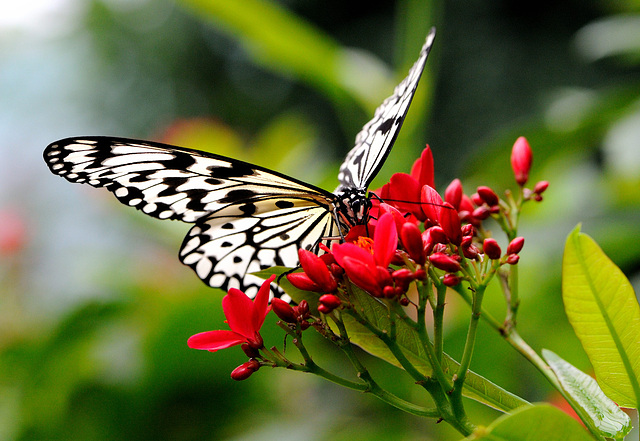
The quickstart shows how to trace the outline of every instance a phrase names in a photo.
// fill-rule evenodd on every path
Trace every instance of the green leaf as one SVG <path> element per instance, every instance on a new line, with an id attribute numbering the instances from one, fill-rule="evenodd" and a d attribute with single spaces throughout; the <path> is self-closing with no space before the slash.
<path id="1" fill-rule="evenodd" d="M 610 399 L 604 393 L 594 379 L 581 371 L 551 351 L 543 349 L 542 355 L 556 375 L 563 388 L 579 407 L 577 411 L 583 420 L 585 416 L 592 421 L 595 428 L 605 437 L 622 440 L 631 429 L 631 422 L 629 417 Z"/>
<path id="2" fill-rule="evenodd" d="M 593 366 L 600 386 L 607 396 L 616 402 L 622 407 L 637 408 L 640 396 L 640 308 L 630 283 L 619 268 L 611 261 L 590 237 L 580 232 L 577 226 L 567 239 L 563 261 L 562 294 L 567 315 Z"/>
<path id="3" fill-rule="evenodd" d="M 479 429 L 465 440 L 505 441 L 593 441 L 593 439 L 578 422 L 555 407 L 545 404 L 541 404 L 533 406 L 528 406 L 517 410 L 511 414 L 500 417 L 485 429 Z"/>
<path id="4" fill-rule="evenodd" d="M 529 404 L 527 401 L 503 389 L 470 370 L 464 383 L 464 396 L 505 412 Z M 426 352 L 420 341 L 417 331 L 399 320 L 396 324 L 397 341 L 403 352 L 412 364 L 425 375 L 430 375 L 432 371 Z M 343 314 L 343 318 L 352 342 L 368 352 L 396 366 L 401 366 L 383 342 L 381 341 L 367 329 L 347 314 Z M 360 315 L 379 329 L 384 330 L 390 329 L 389 311 L 384 304 L 353 285 L 350 299 Z M 445 353 L 442 363 L 443 369 L 447 374 L 452 376 L 458 369 L 459 363 Z"/>

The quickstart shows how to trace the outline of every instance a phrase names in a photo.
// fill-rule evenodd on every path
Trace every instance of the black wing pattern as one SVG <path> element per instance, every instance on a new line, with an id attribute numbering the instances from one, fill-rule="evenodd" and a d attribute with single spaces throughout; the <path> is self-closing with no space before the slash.
<path id="1" fill-rule="evenodd" d="M 343 192 L 349 189 L 366 189 L 380 170 L 396 139 L 416 90 L 435 36 L 435 28 L 432 27 L 421 50 L 419 57 L 410 70 L 406 78 L 394 88 L 394 93 L 389 97 L 376 109 L 373 119 L 366 124 L 356 137 L 355 145 L 347 155 L 340 169 L 338 178 L 340 183 L 337 192 Z"/>
<path id="2" fill-rule="evenodd" d="M 295 267 L 298 263 L 297 248 L 314 248 L 323 237 L 338 236 L 339 232 L 334 224 L 335 194 L 278 173 L 244 162 L 212 154 L 152 142 L 106 137 L 68 138 L 51 144 L 44 151 L 45 160 L 52 172 L 74 182 L 107 188 L 124 204 L 138 209 L 149 215 L 162 219 L 175 219 L 196 224 L 184 240 L 180 253 L 180 261 L 192 267 L 200 278 L 210 286 L 223 288 L 236 287 L 253 293 L 262 280 L 246 274 L 276 265 Z"/>

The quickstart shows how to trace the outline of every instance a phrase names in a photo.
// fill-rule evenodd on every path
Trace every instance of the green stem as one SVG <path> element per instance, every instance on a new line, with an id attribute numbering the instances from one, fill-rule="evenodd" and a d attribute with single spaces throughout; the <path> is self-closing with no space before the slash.
<path id="1" fill-rule="evenodd" d="M 358 377 L 368 385 L 368 390 L 365 391 L 373 394 L 383 401 L 399 409 L 415 415 L 420 416 L 436 418 L 440 418 L 440 412 L 436 409 L 428 409 L 406 401 L 385 390 L 377 384 L 363 364 L 360 361 L 355 353 L 348 337 L 348 334 L 345 326 L 339 315 L 333 317 L 342 337 L 338 344 L 340 348 L 346 355 L 358 373 Z"/>
<path id="2" fill-rule="evenodd" d="M 442 355 L 444 351 L 443 345 L 444 333 L 444 312 L 447 287 L 443 284 L 438 284 L 436 287 L 437 298 L 436 307 L 433 311 L 434 327 L 434 348 L 437 360 L 440 364 L 442 361 Z"/>

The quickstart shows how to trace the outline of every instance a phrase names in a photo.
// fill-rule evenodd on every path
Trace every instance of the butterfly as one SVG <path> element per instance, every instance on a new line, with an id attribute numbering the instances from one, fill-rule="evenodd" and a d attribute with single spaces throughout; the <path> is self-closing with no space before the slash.
<path id="1" fill-rule="evenodd" d="M 191 267 L 208 286 L 226 290 L 233 286 L 253 297 L 263 280 L 250 273 L 275 266 L 297 267 L 299 248 L 317 250 L 320 243 L 340 238 L 354 225 L 366 223 L 371 202 L 367 195 L 367 188 L 382 166 L 396 139 L 416 90 L 435 36 L 435 29 L 431 29 L 416 61 L 405 78 L 376 110 L 374 116 L 356 136 L 355 146 L 350 150 L 339 170 L 339 185 L 333 193 L 269 169 L 219 155 L 154 142 L 111 137 L 73 137 L 53 142 L 44 150 L 44 159 L 51 171 L 71 182 L 106 188 L 121 202 L 159 219 L 172 219 L 194 224 L 183 241 L 179 254 L 181 262 Z M 291 300 L 285 293 L 277 292 L 286 302 Z"/>

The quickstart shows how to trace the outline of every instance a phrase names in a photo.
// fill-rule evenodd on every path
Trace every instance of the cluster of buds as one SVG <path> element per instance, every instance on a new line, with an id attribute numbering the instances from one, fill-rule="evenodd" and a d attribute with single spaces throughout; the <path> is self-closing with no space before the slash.
<path id="1" fill-rule="evenodd" d="M 306 330 L 310 325 L 308 320 L 310 317 L 309 305 L 307 301 L 303 299 L 297 306 L 292 306 L 286 302 L 278 298 L 272 298 L 271 305 L 272 309 L 277 316 L 283 321 L 290 324 L 299 324 L 302 330 Z"/>

